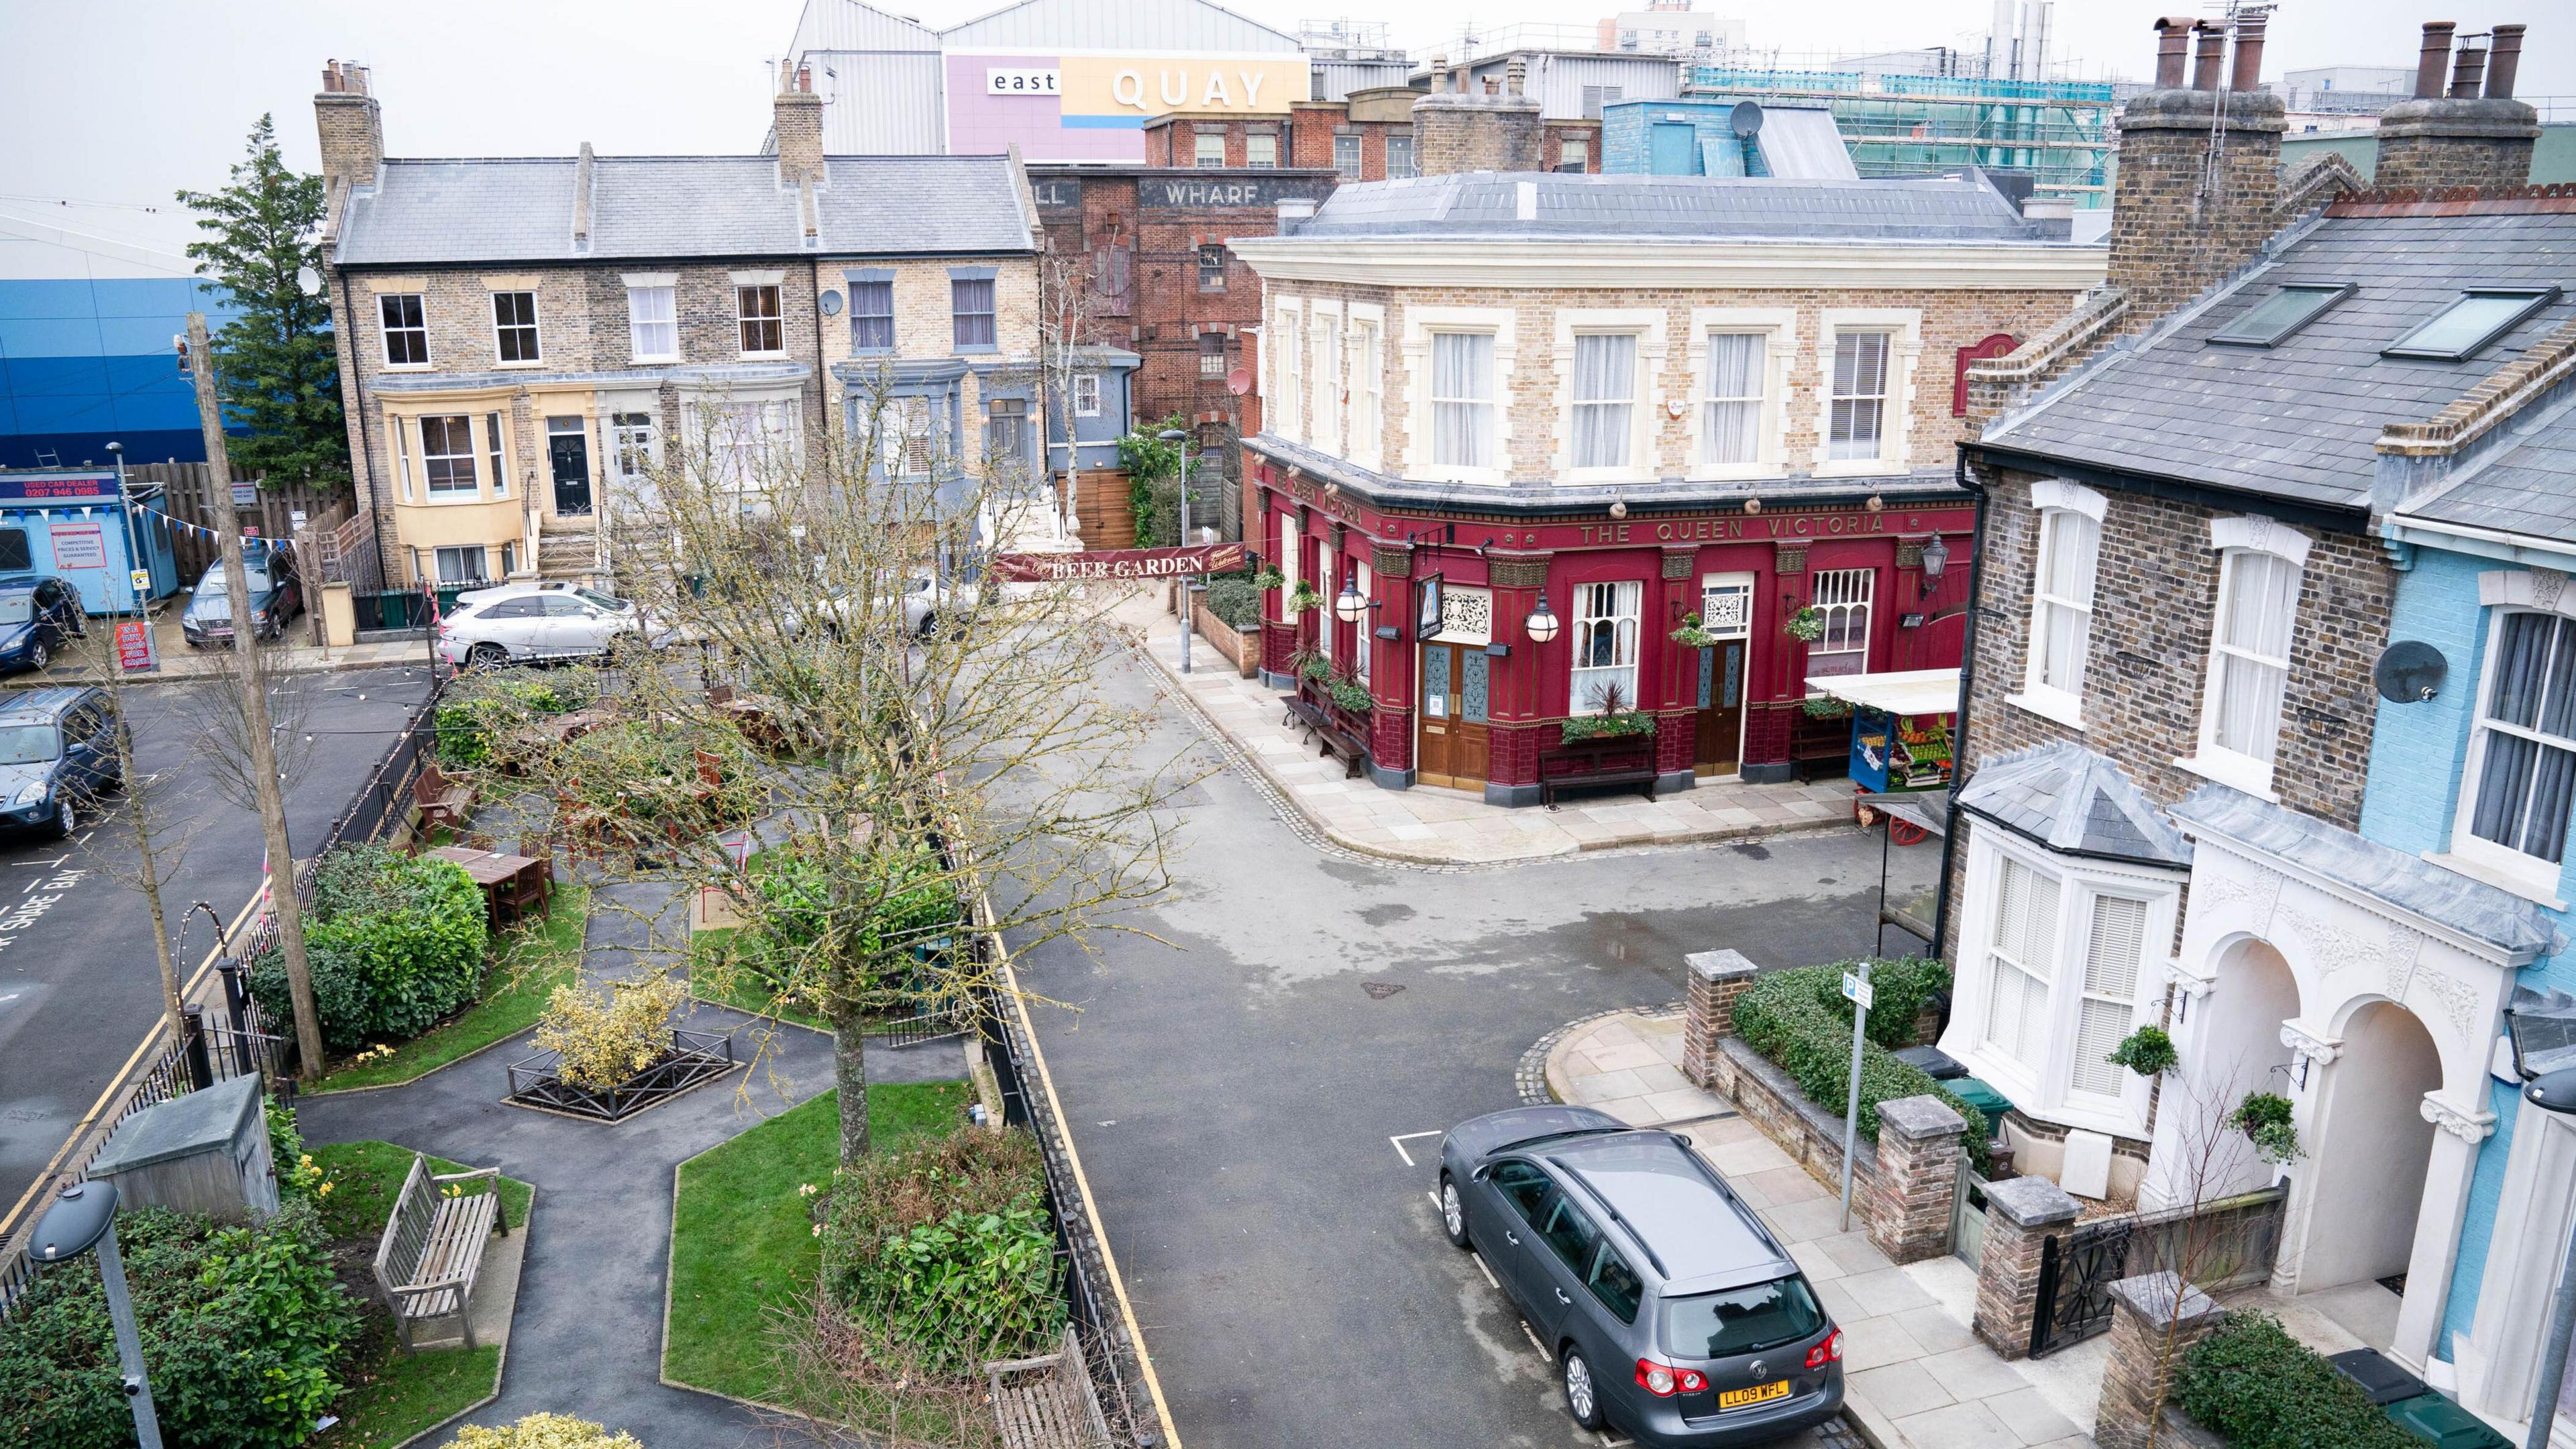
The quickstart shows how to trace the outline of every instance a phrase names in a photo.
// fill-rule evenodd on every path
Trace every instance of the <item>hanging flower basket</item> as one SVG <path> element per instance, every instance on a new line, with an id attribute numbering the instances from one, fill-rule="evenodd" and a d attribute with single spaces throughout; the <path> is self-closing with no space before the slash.
<path id="1" fill-rule="evenodd" d="M 1283 574 L 1277 567 L 1266 565 L 1255 574 L 1253 582 L 1256 588 L 1264 590 L 1280 588 L 1285 582 Z"/>
<path id="2" fill-rule="evenodd" d="M 1285 611 L 1292 616 L 1305 610 L 1322 608 L 1327 602 L 1322 594 L 1306 581 L 1300 580 L 1295 586 L 1285 604 Z"/>
<path id="3" fill-rule="evenodd" d="M 1706 631 L 1697 612 L 1685 615 L 1679 627 L 1672 631 L 1669 638 L 1686 648 L 1699 649 L 1714 647 L 1719 641 L 1718 637 Z"/>
<path id="4" fill-rule="evenodd" d="M 1785 632 L 1795 639 L 1811 643 L 1821 638 L 1824 634 L 1825 624 L 1823 613 L 1813 606 L 1804 606 L 1791 615 L 1784 625 Z"/>

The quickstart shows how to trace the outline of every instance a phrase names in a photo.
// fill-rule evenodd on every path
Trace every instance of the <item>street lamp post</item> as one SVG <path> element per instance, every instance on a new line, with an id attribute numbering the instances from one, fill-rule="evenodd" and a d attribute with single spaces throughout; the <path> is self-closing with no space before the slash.
<path id="1" fill-rule="evenodd" d="M 2505 1011 L 2516 1075 L 2523 1080 L 2523 1100 L 2536 1107 L 2561 1114 L 2576 1114 L 2576 998 L 2554 988 L 2542 994 L 2518 988 L 2514 1003 Z M 2576 1228 L 2571 1229 L 2570 1243 L 2561 1253 L 2553 1297 L 2550 1330 L 2543 1349 L 2525 1449 L 2548 1449 L 2572 1340 L 2576 1342 Z"/>
<path id="2" fill-rule="evenodd" d="M 36 1225 L 32 1256 L 37 1263 L 50 1265 L 65 1262 L 95 1248 L 123 1374 L 122 1386 L 128 1397 L 140 1449 L 163 1449 L 142 1353 L 139 1334 L 115 1236 L 113 1221 L 119 1193 L 112 1182 L 94 1181 L 75 1184 L 65 1190 Z"/>
<path id="3" fill-rule="evenodd" d="M 1191 488 L 1189 434 L 1181 429 L 1166 429 L 1158 435 L 1160 440 L 1177 445 L 1180 451 L 1178 541 L 1185 548 L 1190 538 L 1189 505 Z M 1180 576 L 1181 598 L 1181 649 L 1180 670 L 1185 676 L 1191 672 L 1191 649 L 1194 626 L 1190 608 L 1193 589 L 1190 576 L 1184 573 Z"/>

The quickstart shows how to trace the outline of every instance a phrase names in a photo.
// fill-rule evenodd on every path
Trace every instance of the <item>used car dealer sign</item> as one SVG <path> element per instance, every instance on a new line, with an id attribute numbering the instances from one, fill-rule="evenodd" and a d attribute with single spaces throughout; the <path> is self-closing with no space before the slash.
<path id="1" fill-rule="evenodd" d="M 1007 582 L 1046 582 L 1103 579 L 1155 579 L 1228 573 L 1240 570 L 1245 562 L 1245 545 L 1239 541 L 1207 545 L 1047 554 L 1009 553 L 995 555 L 992 562 L 994 577 Z"/>

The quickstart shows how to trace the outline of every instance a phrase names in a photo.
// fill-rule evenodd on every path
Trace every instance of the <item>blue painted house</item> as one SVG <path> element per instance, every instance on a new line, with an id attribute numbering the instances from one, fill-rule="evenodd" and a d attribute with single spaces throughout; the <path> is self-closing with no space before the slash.
<path id="1" fill-rule="evenodd" d="M 2447 438 L 2383 440 L 2384 487 L 2392 506 L 2381 528 L 2400 569 L 2390 637 L 2431 645 L 2447 668 L 2431 699 L 2380 703 L 2361 828 L 2366 837 L 2501 889 L 2532 910 L 2546 937 L 2516 974 L 2519 991 L 2576 987 L 2569 904 L 2576 894 L 2567 847 L 2576 767 L 2576 513 L 2576 328 L 2563 328 L 2522 359 L 2518 374 L 2485 409 L 2462 409 Z M 2502 1426 L 2527 1423 L 2548 1323 L 2551 1286 L 2576 1213 L 2576 1120 L 2523 1104 L 2500 1037 L 2481 1104 L 2493 1120 L 2475 1155 L 2433 1355 L 2447 1363 L 2461 1402 Z M 2576 1434 L 2576 1415 L 2562 1396 L 2558 1435 Z M 2555 255 L 2576 264 L 2576 245 L 2561 245 Z"/>

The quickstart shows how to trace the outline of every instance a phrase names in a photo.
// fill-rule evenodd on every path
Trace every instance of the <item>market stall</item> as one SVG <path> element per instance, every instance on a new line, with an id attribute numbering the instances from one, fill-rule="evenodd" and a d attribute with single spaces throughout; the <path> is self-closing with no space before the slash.
<path id="1" fill-rule="evenodd" d="M 1814 677 L 1806 681 L 1809 690 L 1852 706 L 1851 778 L 1866 792 L 1881 794 L 1946 789 L 1951 775 L 1952 732 L 1962 672 L 1954 668 Z"/>

